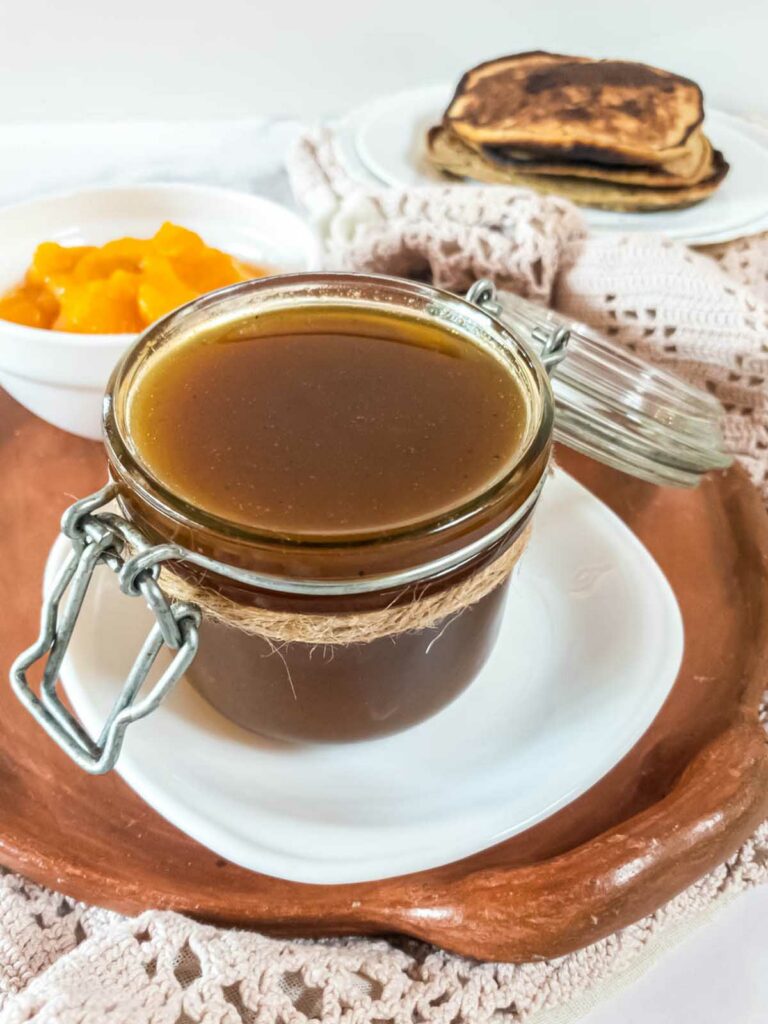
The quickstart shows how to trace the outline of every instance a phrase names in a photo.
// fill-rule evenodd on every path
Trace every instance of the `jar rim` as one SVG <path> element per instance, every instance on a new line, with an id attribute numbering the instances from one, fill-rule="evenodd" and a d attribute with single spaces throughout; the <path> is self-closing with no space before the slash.
<path id="1" fill-rule="evenodd" d="M 356 549 L 443 535 L 447 530 L 468 528 L 478 517 L 510 497 L 526 468 L 536 465 L 551 443 L 554 424 L 554 402 L 547 373 L 537 356 L 520 337 L 492 315 L 463 298 L 433 286 L 391 276 L 328 272 L 302 272 L 255 279 L 211 292 L 175 310 L 143 332 L 114 369 L 104 398 L 103 421 L 105 442 L 111 468 L 150 507 L 179 526 L 198 528 L 240 544 L 298 550 Z M 473 343 L 489 346 L 516 374 L 525 373 L 533 402 L 527 438 L 510 470 L 472 498 L 434 516 L 392 530 L 332 536 L 290 535 L 252 527 L 217 516 L 181 498 L 148 468 L 133 442 L 126 415 L 129 397 L 143 363 L 168 344 L 181 343 L 197 335 L 201 323 L 243 320 L 254 313 L 251 301 L 260 301 L 260 311 L 271 301 L 270 309 L 299 304 L 307 307 L 324 303 L 361 309 L 381 307 L 385 299 L 388 309 L 443 325 L 446 330 Z"/>

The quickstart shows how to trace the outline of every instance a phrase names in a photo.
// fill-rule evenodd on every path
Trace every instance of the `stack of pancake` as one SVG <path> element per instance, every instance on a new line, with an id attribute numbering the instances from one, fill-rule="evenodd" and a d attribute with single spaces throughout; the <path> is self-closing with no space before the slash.
<path id="1" fill-rule="evenodd" d="M 700 88 L 688 79 L 639 63 L 563 56 L 538 51 L 505 57 L 479 65 L 464 75 L 440 124 L 428 131 L 427 148 L 430 161 L 439 169 L 457 177 L 529 187 L 541 192 L 561 195 L 581 205 L 621 211 L 644 211 L 689 206 L 713 194 L 729 169 L 722 153 L 714 149 L 702 129 L 703 97 Z"/>

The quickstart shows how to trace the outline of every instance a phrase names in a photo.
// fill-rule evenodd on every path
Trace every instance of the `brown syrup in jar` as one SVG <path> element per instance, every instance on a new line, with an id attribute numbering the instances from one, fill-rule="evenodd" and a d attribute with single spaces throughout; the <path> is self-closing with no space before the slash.
<path id="1" fill-rule="evenodd" d="M 511 469 L 528 425 L 526 399 L 513 374 L 493 354 L 432 324 L 379 313 L 330 310 L 273 312 L 187 341 L 150 362 L 129 405 L 130 430 L 141 459 L 155 477 L 181 498 L 215 516 L 254 530 L 288 536 L 332 537 L 391 532 L 431 520 L 475 498 Z"/>

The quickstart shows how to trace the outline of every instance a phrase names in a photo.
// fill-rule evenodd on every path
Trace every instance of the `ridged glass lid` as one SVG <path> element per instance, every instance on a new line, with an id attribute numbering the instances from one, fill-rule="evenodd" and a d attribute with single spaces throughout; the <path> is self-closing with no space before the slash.
<path id="1" fill-rule="evenodd" d="M 722 429 L 723 408 L 713 396 L 650 364 L 618 346 L 608 342 L 582 324 L 571 322 L 531 302 L 509 295 L 500 296 L 503 322 L 537 352 L 546 355 L 559 331 L 559 339 L 568 334 L 565 356 L 550 367 L 556 403 L 555 439 L 602 462 L 653 483 L 686 487 L 695 486 L 707 472 L 728 467 L 733 460 L 725 450 Z"/>

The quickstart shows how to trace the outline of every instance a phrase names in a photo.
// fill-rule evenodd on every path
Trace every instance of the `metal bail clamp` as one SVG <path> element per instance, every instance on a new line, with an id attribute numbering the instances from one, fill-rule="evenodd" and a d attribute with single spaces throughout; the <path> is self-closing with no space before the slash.
<path id="1" fill-rule="evenodd" d="M 61 531 L 73 548 L 43 601 L 40 632 L 37 641 L 17 658 L 11 668 L 10 681 L 16 695 L 52 739 L 86 772 L 100 775 L 112 769 L 118 759 L 127 727 L 154 711 L 190 665 L 197 652 L 200 612 L 196 605 L 168 601 L 157 582 L 161 561 L 173 556 L 172 546 L 154 549 L 129 522 L 116 513 L 102 510 L 116 497 L 116 486 L 111 482 L 96 493 L 73 504 L 62 517 Z M 103 563 L 119 578 L 121 590 L 130 596 L 142 596 L 156 619 L 102 728 L 98 739 L 94 741 L 70 712 L 57 694 L 58 676 L 93 573 Z M 138 697 L 163 646 L 176 652 L 171 662 L 145 696 Z M 29 683 L 27 672 L 39 660 L 44 666 L 38 697 Z"/>
<path id="2" fill-rule="evenodd" d="M 565 357 L 570 334 L 570 329 L 562 325 L 550 324 L 543 320 L 534 328 L 531 334 L 532 339 L 538 347 L 536 354 L 545 367 L 547 374 L 551 376 L 555 368 Z M 504 309 L 497 299 L 497 290 L 495 284 L 489 279 L 479 279 L 466 291 L 465 300 L 480 308 L 503 323 Z"/>

